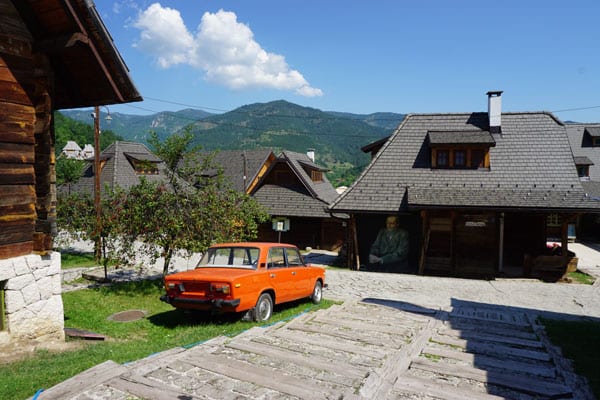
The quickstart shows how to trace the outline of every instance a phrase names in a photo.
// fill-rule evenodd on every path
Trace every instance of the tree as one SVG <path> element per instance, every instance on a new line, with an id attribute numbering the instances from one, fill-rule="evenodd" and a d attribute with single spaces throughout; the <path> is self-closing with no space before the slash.
<path id="1" fill-rule="evenodd" d="M 71 239 L 88 240 L 94 240 L 98 234 L 94 199 L 90 193 L 79 193 L 59 192 L 57 198 L 57 225 L 60 232 L 67 236 L 62 240 L 67 241 Z M 121 222 L 123 218 L 122 212 L 127 193 L 121 189 L 112 190 L 106 186 L 101 200 L 103 212 L 100 216 L 100 223 L 102 227 L 101 235 L 99 239 L 100 247 L 100 261 L 104 268 L 105 279 L 108 279 L 107 265 L 113 261 L 119 264 L 127 264 L 131 254 L 122 250 L 120 237 L 123 230 Z"/>
<path id="2" fill-rule="evenodd" d="M 69 192 L 70 194 L 71 184 L 76 182 L 82 175 L 86 164 L 83 160 L 71 159 L 61 156 L 56 158 L 56 181 L 57 185 L 66 185 L 68 194 Z"/>
<path id="3" fill-rule="evenodd" d="M 173 256 L 177 251 L 202 252 L 216 242 L 249 240 L 256 238 L 259 224 L 267 220 L 268 215 L 253 198 L 244 193 L 234 190 L 223 177 L 222 171 L 198 185 L 192 184 L 203 170 L 214 169 L 210 157 L 200 158 L 190 150 L 191 135 L 184 133 L 172 135 L 162 143 L 155 138 L 156 154 L 170 167 L 167 172 L 168 178 L 162 182 L 153 182 L 141 177 L 140 183 L 125 191 L 118 188 L 104 191 L 102 201 L 102 235 L 101 239 L 102 255 L 105 266 L 109 259 L 116 259 L 120 262 L 135 258 L 136 253 L 140 252 L 148 256 L 153 263 L 160 257 L 164 257 L 163 274 L 167 273 Z M 83 239 L 95 238 L 95 215 L 91 196 L 76 195 L 61 195 L 58 200 L 58 227 Z"/>
<path id="4" fill-rule="evenodd" d="M 142 242 L 142 250 L 155 261 L 159 257 L 164 257 L 163 274 L 167 273 L 172 257 L 176 251 L 201 252 L 215 242 L 230 241 L 242 241 L 256 237 L 259 223 L 267 220 L 268 214 L 247 194 L 235 191 L 223 178 L 222 170 L 199 186 L 192 185 L 196 176 L 200 175 L 202 171 L 215 166 L 210 165 L 211 156 L 200 160 L 195 153 L 196 147 L 190 147 L 193 137 L 189 132 L 171 135 L 161 143 L 154 133 L 149 141 L 155 148 L 155 153 L 164 161 L 168 178 L 168 182 L 154 183 L 141 179 L 140 184 L 131 188 L 123 205 L 123 239 L 128 249 L 133 249 L 136 241 Z"/>

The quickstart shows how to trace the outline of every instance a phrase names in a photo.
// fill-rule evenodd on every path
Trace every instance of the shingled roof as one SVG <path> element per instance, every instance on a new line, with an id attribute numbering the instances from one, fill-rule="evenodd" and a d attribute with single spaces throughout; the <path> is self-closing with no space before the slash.
<path id="1" fill-rule="evenodd" d="M 256 178 L 259 172 L 273 153 L 270 149 L 255 149 L 251 150 L 222 150 L 215 152 L 212 156 L 212 160 L 214 164 L 220 166 L 223 170 L 224 176 L 228 178 L 234 189 L 242 192 L 246 191 L 246 187 Z M 244 181 L 244 175 L 246 175 L 246 179 Z"/>
<path id="2" fill-rule="evenodd" d="M 316 164 L 305 154 L 288 151 L 284 151 L 279 156 L 277 162 L 287 164 L 298 179 L 298 184 L 286 186 L 259 183 L 256 190 L 251 194 L 259 203 L 266 207 L 271 215 L 286 216 L 329 218 L 330 216 L 326 209 L 329 203 L 337 197 L 337 193 L 324 174 L 321 181 L 316 182 L 312 180 L 307 170 L 314 170 L 322 172 L 326 170 Z"/>
<path id="3" fill-rule="evenodd" d="M 100 158 L 104 164 L 101 170 L 100 183 L 103 191 L 106 184 L 112 188 L 119 187 L 126 189 L 138 184 L 141 176 L 145 177 L 148 181 L 166 181 L 165 166 L 163 162 L 147 148 L 144 144 L 132 142 L 117 141 L 110 145 L 100 154 Z M 94 178 L 93 163 L 90 161 L 90 165 L 86 168 L 82 177 L 75 184 L 71 185 L 70 190 L 73 191 L 93 193 L 94 187 Z M 158 174 L 140 174 L 136 172 L 130 160 L 133 160 L 156 163 L 158 168 Z"/>
<path id="4" fill-rule="evenodd" d="M 567 124 L 565 125 L 574 158 L 577 165 L 589 165 L 589 181 L 582 181 L 583 188 L 593 197 L 600 198 L 600 146 L 593 147 L 593 138 L 600 136 L 600 123 L 592 124 Z"/>
<path id="5" fill-rule="evenodd" d="M 578 178 L 564 124 L 548 112 L 531 112 L 527 113 L 502 113 L 502 133 L 491 135 L 496 145 L 489 148 L 490 160 L 490 169 L 431 169 L 430 150 L 427 138 L 429 132 L 438 131 L 448 132 L 489 131 L 488 113 L 434 114 L 414 114 L 408 115 L 354 184 L 330 205 L 330 210 L 337 212 L 391 213 L 401 210 L 428 208 L 450 208 L 516 210 L 600 210 L 600 202 L 594 201 L 587 196 Z"/>

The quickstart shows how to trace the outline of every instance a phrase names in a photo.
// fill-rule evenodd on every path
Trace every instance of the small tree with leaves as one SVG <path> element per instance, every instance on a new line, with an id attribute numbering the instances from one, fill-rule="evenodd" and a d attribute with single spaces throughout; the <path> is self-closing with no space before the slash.
<path id="1" fill-rule="evenodd" d="M 71 185 L 76 182 L 83 174 L 86 163 L 81 160 L 66 158 L 68 157 L 59 156 L 56 160 L 56 180 L 57 185 L 64 185 L 68 194 L 71 192 Z"/>
<path id="2" fill-rule="evenodd" d="M 155 261 L 160 257 L 164 257 L 163 274 L 167 274 L 173 255 L 180 250 L 191 252 L 203 252 L 209 246 L 217 242 L 228 241 L 241 241 L 256 238 L 259 224 L 267 219 L 268 215 L 253 198 L 244 193 L 237 192 L 226 182 L 221 171 L 200 185 L 193 185 L 196 176 L 200 176 L 202 171 L 214 168 L 209 157 L 199 159 L 196 153 L 198 148 L 191 145 L 193 137 L 189 132 L 171 135 L 162 143 L 154 134 L 149 141 L 158 156 L 164 161 L 168 178 L 165 182 L 150 182 L 143 178 L 139 184 L 130 189 L 122 206 L 122 238 L 125 248 L 131 251 L 137 242 L 142 244 L 141 250 Z"/>

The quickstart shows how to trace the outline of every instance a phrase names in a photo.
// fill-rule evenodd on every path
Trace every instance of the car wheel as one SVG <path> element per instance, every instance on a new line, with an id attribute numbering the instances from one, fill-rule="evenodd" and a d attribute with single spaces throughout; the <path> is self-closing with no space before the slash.
<path id="1" fill-rule="evenodd" d="M 311 301 L 315 304 L 319 304 L 321 302 L 322 298 L 322 282 L 317 280 L 314 287 L 311 297 Z"/>
<path id="2" fill-rule="evenodd" d="M 260 295 L 253 312 L 253 317 L 254 321 L 259 322 L 267 321 L 271 317 L 273 310 L 273 301 L 271 296 L 267 292 Z"/>

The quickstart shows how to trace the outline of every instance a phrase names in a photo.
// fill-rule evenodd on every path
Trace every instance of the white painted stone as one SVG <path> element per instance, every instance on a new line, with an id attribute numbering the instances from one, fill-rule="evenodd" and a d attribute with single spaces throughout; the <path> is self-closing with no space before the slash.
<path id="1" fill-rule="evenodd" d="M 7 259 L 9 260 L 0 260 L 0 281 L 4 281 L 12 278 L 16 275 L 12 259 Z"/>
<path id="2" fill-rule="evenodd" d="M 15 271 L 16 276 L 31 274 L 31 270 L 29 264 L 29 258 L 32 257 L 40 257 L 38 256 L 32 255 L 34 256 L 24 256 L 20 257 L 12 258 L 13 262 L 13 266 Z"/>
<path id="3" fill-rule="evenodd" d="M 46 276 L 44 277 L 43 277 L 37 281 L 37 286 L 39 291 L 40 297 L 41 300 L 49 299 L 53 294 L 54 288 L 53 281 L 57 278 L 50 276 Z"/>
<path id="4" fill-rule="evenodd" d="M 52 285 L 51 283 L 52 289 L 52 295 L 59 295 L 59 297 L 62 293 L 61 275 L 56 275 L 52 277 Z"/>
<path id="5" fill-rule="evenodd" d="M 8 280 L 7 285 L 6 283 L 5 289 L 10 290 L 20 290 L 31 285 L 35 282 L 34 278 L 32 274 L 28 274 L 24 275 L 20 275 Z"/>
<path id="6" fill-rule="evenodd" d="M 42 300 L 26 305 L 26 309 L 31 312 L 37 317 L 35 318 L 39 317 L 40 312 L 42 311 L 47 301 L 48 300 L 41 301 Z"/>
<path id="7" fill-rule="evenodd" d="M 32 283 L 21 290 L 26 305 L 30 305 L 40 300 L 41 299 L 40 292 L 38 285 L 34 283 Z"/>
<path id="8" fill-rule="evenodd" d="M 20 290 L 5 290 L 5 302 L 6 312 L 9 314 L 15 313 L 22 309 L 26 306 L 25 301 L 22 294 Z"/>
<path id="9" fill-rule="evenodd" d="M 61 258 L 59 252 L 52 252 L 47 256 L 29 255 L 6 260 L 0 260 L 0 280 L 6 280 L 5 293 L 7 328 L 8 340 L 64 340 L 64 314 L 61 293 Z"/>
<path id="10" fill-rule="evenodd" d="M 30 311 L 24 308 L 8 316 L 8 324 L 11 336 L 18 338 L 36 338 L 34 333 L 35 329 L 34 314 Z"/>
<path id="11" fill-rule="evenodd" d="M 32 268 L 32 273 L 34 277 L 35 280 L 38 281 L 43 278 L 48 276 L 50 271 L 50 265 L 46 263 L 43 267 L 37 268 Z"/>
<path id="12" fill-rule="evenodd" d="M 61 271 L 61 253 L 59 252 L 52 252 L 51 254 L 49 275 L 60 275 Z"/>

